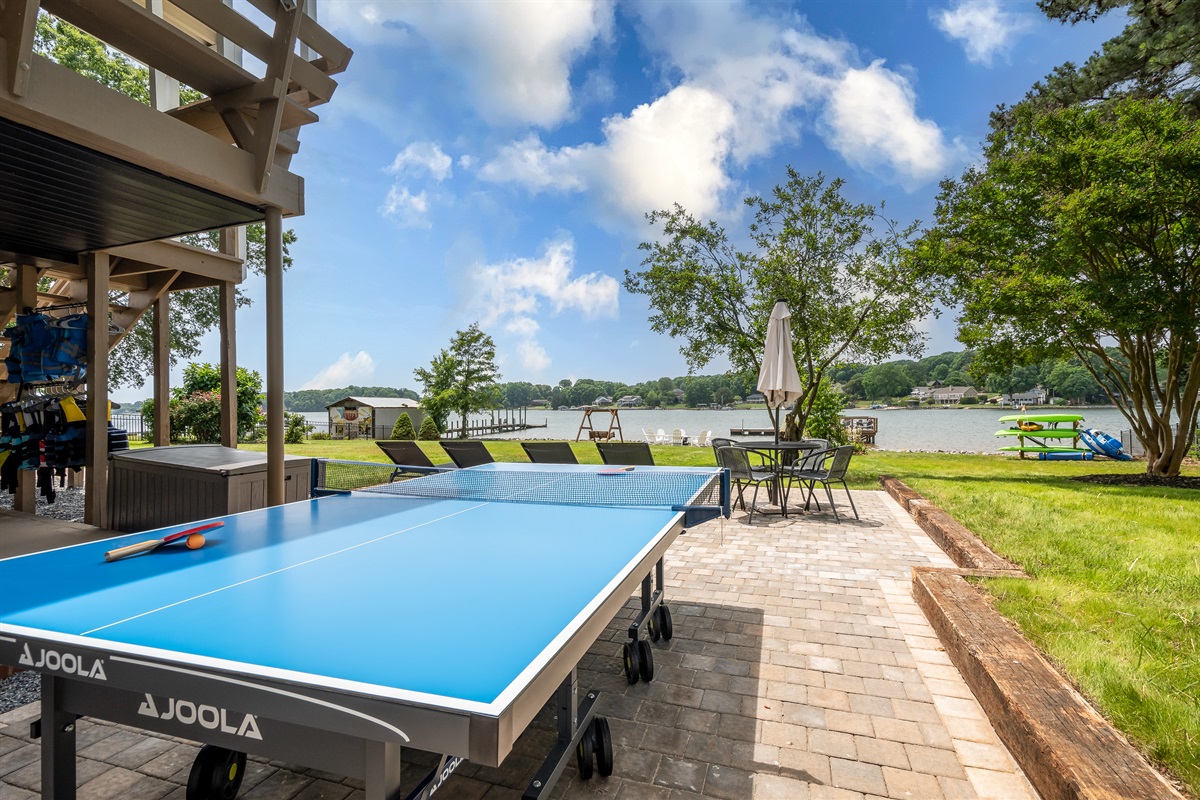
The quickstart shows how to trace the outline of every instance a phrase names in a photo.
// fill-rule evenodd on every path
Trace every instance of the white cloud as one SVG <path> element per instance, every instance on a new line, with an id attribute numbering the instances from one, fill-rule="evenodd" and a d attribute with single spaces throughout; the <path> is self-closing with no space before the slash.
<path id="1" fill-rule="evenodd" d="M 510 0 L 506 2 L 369 2 L 333 0 L 322 5 L 328 11 L 331 28 L 370 41 L 400 40 L 413 35 L 421 36 L 459 71 L 473 96 L 474 106 L 490 122 L 554 126 L 570 116 L 572 110 L 571 65 L 590 50 L 595 40 L 609 37 L 613 24 L 613 4 L 605 0 Z"/>
<path id="2" fill-rule="evenodd" d="M 417 174 L 428 172 L 436 181 L 441 182 L 450 176 L 452 161 L 435 142 L 413 142 L 397 155 L 387 170 L 390 174 Z"/>
<path id="3" fill-rule="evenodd" d="M 300 388 L 303 389 L 323 389 L 340 387 L 357 383 L 362 384 L 375 373 L 375 364 L 373 358 L 364 350 L 352 355 L 348 352 L 341 354 L 338 359 L 320 371 Z"/>
<path id="4" fill-rule="evenodd" d="M 869 171 L 884 171 L 907 185 L 918 185 L 944 174 L 953 161 L 965 157 L 965 149 L 958 143 L 947 145 L 937 124 L 920 118 L 915 111 L 915 94 L 906 78 L 884 68 L 881 61 L 877 61 L 865 69 L 848 70 L 832 90 L 825 117 L 828 128 L 826 138 L 847 162 Z"/>
<path id="5" fill-rule="evenodd" d="M 699 217 L 731 215 L 737 187 L 732 175 L 736 168 L 799 139 L 801 129 L 811 126 L 851 164 L 908 187 L 934 179 L 964 154 L 958 143 L 948 143 L 936 123 L 917 114 L 915 93 L 905 77 L 877 62 L 863 68 L 851 43 L 818 35 L 798 15 L 774 16 L 771 7 L 734 3 L 646 3 L 634 7 L 647 48 L 660 57 L 663 72 L 674 84 L 655 100 L 604 121 L 602 141 L 552 148 L 532 134 L 500 149 L 478 172 L 480 179 L 519 185 L 533 192 L 591 192 L 600 202 L 601 221 L 611 225 L 642 225 L 644 213 L 677 203 Z M 872 115 L 870 103 L 882 103 Z"/>
<path id="6" fill-rule="evenodd" d="M 935 25 L 950 38 L 961 41 L 969 61 L 991 66 L 994 56 L 1007 50 L 1019 34 L 1030 26 L 1028 17 L 1011 13 L 996 0 L 959 0 L 954 6 L 931 14 Z"/>
<path id="7" fill-rule="evenodd" d="M 400 227 L 427 228 L 432 227 L 427 216 L 429 204 L 425 191 L 412 195 L 407 187 L 396 184 L 390 188 L 387 198 L 380 210 L 385 216 L 393 217 Z"/>
<path id="8" fill-rule="evenodd" d="M 552 152 L 534 133 L 525 138 L 501 148 L 496 158 L 484 165 L 479 171 L 479 177 L 486 181 L 517 183 L 534 192 L 550 190 L 561 191 L 584 191 L 589 183 L 581 173 L 582 164 L 596 148 L 592 144 L 577 148 L 565 147 Z"/>
<path id="9" fill-rule="evenodd" d="M 504 326 L 504 330 L 517 337 L 517 355 L 521 357 L 521 366 L 528 372 L 536 373 L 543 372 L 550 366 L 550 356 L 546 355 L 546 350 L 538 341 L 538 332 L 541 328 L 537 321 L 529 317 L 516 317 Z"/>
<path id="10" fill-rule="evenodd" d="M 517 339 L 517 351 L 525 368 L 537 372 L 550 366 L 550 359 L 538 338 L 541 328 L 536 316 L 548 307 L 549 313 L 577 312 L 587 318 L 616 316 L 619 285 L 612 277 L 598 273 L 574 275 L 574 243 L 568 236 L 547 244 L 542 255 L 536 258 L 519 258 L 491 264 L 477 264 L 471 270 L 468 281 L 476 290 L 471 305 L 484 326 L 501 324 L 506 332 Z"/>

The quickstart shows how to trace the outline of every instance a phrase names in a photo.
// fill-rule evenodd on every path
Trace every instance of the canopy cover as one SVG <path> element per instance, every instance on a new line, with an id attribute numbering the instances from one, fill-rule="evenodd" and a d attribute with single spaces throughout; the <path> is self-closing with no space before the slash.
<path id="1" fill-rule="evenodd" d="M 775 409 L 797 400 L 802 394 L 802 386 L 793 354 L 790 321 L 791 313 L 785 301 L 777 301 L 769 318 L 763 361 L 758 381 L 757 388 L 764 396 L 769 407 Z"/>

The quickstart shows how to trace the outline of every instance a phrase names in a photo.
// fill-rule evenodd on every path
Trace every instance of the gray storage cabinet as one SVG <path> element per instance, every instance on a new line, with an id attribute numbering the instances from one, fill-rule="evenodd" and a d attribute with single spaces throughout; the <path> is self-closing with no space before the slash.
<path id="1" fill-rule="evenodd" d="M 108 528 L 125 532 L 134 532 L 267 507 L 267 454 L 227 448 L 217 445 L 180 445 L 123 451 L 111 454 L 108 493 Z M 309 499 L 311 484 L 311 458 L 285 456 L 285 502 Z"/>

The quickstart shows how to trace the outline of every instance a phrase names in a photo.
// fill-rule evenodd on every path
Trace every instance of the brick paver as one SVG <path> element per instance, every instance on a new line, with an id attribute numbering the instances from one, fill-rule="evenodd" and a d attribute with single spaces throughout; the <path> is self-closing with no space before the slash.
<path id="1" fill-rule="evenodd" d="M 953 566 L 947 557 L 884 492 L 855 492 L 861 519 L 835 524 L 830 514 L 815 514 L 790 518 L 756 514 L 753 526 L 739 510 L 733 519 L 706 524 L 681 537 L 667 557 L 668 592 L 676 638 L 655 645 L 655 681 L 627 686 L 617 657 L 637 601 L 632 601 L 581 662 L 580 685 L 601 690 L 600 711 L 610 717 L 615 745 L 615 775 L 581 782 L 573 765 L 560 778 L 554 797 L 671 800 L 696 797 L 767 800 L 817 800 L 821 798 L 911 798 L 979 800 L 1020 800 L 1037 797 L 992 729 L 912 599 L 909 582 L 913 565 Z M 79 727 L 79 800 L 113 797 L 182 800 L 195 745 L 84 719 Z M 552 712 L 546 708 L 498 770 L 466 764 L 438 791 L 439 800 L 505 800 L 518 797 L 554 738 Z M 363 800 L 362 783 L 316 771 L 252 758 L 241 794 L 246 800 Z M 37 715 L 36 704 L 0 716 L 0 800 L 34 798 L 40 784 L 37 749 L 27 738 L 29 720 Z M 412 752 L 405 783 L 417 781 L 431 763 L 430 755 Z"/>

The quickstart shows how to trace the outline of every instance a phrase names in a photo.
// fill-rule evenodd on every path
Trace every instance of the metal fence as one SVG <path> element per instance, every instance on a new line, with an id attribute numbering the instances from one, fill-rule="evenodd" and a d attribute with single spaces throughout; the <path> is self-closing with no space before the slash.
<path id="1" fill-rule="evenodd" d="M 1131 430 L 1121 430 L 1119 435 L 1123 451 L 1136 458 L 1145 456 L 1145 450 L 1140 441 Z M 1200 457 L 1200 429 L 1199 427 L 1193 441 L 1192 457 Z M 1172 436 L 1178 435 L 1179 424 L 1177 423 L 1171 426 Z"/>

